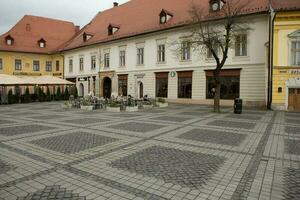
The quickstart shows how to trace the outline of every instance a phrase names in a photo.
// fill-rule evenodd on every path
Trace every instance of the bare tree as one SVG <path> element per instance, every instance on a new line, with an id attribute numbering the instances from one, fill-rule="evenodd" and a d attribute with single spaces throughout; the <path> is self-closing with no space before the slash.
<path id="1" fill-rule="evenodd" d="M 215 69 L 213 70 L 214 90 L 214 112 L 220 112 L 220 92 L 221 88 L 220 77 L 220 73 L 227 60 L 228 56 L 229 50 L 232 46 L 236 36 L 246 29 L 248 29 L 247 23 L 244 22 L 241 17 L 240 17 L 242 13 L 244 8 L 247 7 L 248 1 L 244 0 L 210 0 L 210 11 L 205 10 L 193 3 L 189 12 L 191 19 L 191 24 L 192 24 L 190 33 L 191 33 L 189 41 L 192 48 L 198 51 L 200 55 L 205 55 L 210 54 L 215 61 L 216 65 Z"/>

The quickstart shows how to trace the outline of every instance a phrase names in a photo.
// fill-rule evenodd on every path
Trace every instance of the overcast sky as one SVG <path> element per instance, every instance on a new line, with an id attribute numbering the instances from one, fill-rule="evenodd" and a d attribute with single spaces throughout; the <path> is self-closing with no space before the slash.
<path id="1" fill-rule="evenodd" d="M 16 24 L 18 20 L 22 18 L 26 14 L 30 15 L 34 15 L 47 17 L 65 20 L 73 22 L 77 25 L 83 26 L 89 22 L 99 11 L 102 11 L 112 7 L 113 6 L 113 2 L 117 1 L 121 4 L 126 2 L 130 0 L 0 0 L 0 34 L 7 32 L 10 28 Z"/>

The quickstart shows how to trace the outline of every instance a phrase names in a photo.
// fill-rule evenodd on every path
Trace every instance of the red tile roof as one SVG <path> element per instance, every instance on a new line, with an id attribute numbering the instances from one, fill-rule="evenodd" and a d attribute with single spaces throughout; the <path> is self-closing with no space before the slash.
<path id="1" fill-rule="evenodd" d="M 168 28 L 185 25 L 189 23 L 190 17 L 189 11 L 193 3 L 200 7 L 207 15 L 209 11 L 209 0 L 131 0 L 129 2 L 102 12 L 99 12 L 91 22 L 83 28 L 79 34 L 61 50 L 67 50 L 89 45 L 113 40 L 161 30 Z M 268 0 L 241 0 L 249 2 L 242 12 L 244 14 L 249 14 L 269 11 L 268 10 Z M 164 9 L 173 14 L 172 19 L 165 24 L 159 24 L 159 14 Z M 110 24 L 117 24 L 120 28 L 116 33 L 109 37 L 107 28 Z M 93 37 L 84 43 L 82 34 L 85 32 L 91 33 Z"/>
<path id="2" fill-rule="evenodd" d="M 296 10 L 300 10 L 300 0 L 271 0 L 271 2 L 272 6 L 275 11 L 281 11 Z"/>
<path id="3" fill-rule="evenodd" d="M 76 32 L 74 24 L 71 22 L 41 17 L 35 16 L 25 15 L 13 28 L 6 33 L 0 36 L 0 51 L 15 51 L 20 52 L 43 53 L 50 53 L 54 52 L 61 47 L 74 36 Z M 15 40 L 12 46 L 6 45 L 5 37 L 9 35 Z M 46 42 L 46 48 L 40 48 L 38 42 L 40 39 L 44 39 Z"/>

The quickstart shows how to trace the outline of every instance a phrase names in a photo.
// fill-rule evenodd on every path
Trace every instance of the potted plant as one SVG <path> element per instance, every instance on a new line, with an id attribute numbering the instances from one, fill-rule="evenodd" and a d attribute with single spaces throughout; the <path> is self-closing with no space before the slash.
<path id="1" fill-rule="evenodd" d="M 117 102 L 113 101 L 111 102 L 110 102 L 106 108 L 107 111 L 110 112 L 120 112 L 120 106 Z"/>
<path id="2" fill-rule="evenodd" d="M 143 104 L 143 109 L 152 109 L 153 108 L 153 104 L 150 100 L 148 101 L 144 101 Z"/>
<path id="3" fill-rule="evenodd" d="M 91 99 L 87 98 L 83 98 L 83 101 L 81 102 L 80 109 L 85 110 L 91 111 L 94 110 L 94 106 L 92 104 Z"/>
<path id="4" fill-rule="evenodd" d="M 62 105 L 63 110 L 64 109 L 68 109 L 72 107 L 72 104 L 69 103 L 69 101 L 65 101 Z"/>
<path id="5" fill-rule="evenodd" d="M 131 98 L 129 98 L 128 101 L 128 105 L 126 107 L 126 111 L 129 112 L 137 112 L 138 110 L 138 106 L 135 101 Z"/>
<path id="6" fill-rule="evenodd" d="M 156 104 L 158 107 L 163 108 L 168 107 L 168 104 L 164 98 L 158 98 Z"/>

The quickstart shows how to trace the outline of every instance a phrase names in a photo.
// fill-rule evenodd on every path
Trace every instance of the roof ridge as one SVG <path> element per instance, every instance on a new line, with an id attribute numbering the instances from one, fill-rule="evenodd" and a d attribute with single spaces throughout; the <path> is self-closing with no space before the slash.
<path id="1" fill-rule="evenodd" d="M 48 17 L 41 16 L 35 15 L 25 14 L 21 20 L 20 21 L 25 18 L 27 17 L 31 17 L 43 19 L 47 20 L 56 21 L 67 23 L 75 24 L 73 23 L 75 22 L 60 19 Z"/>

